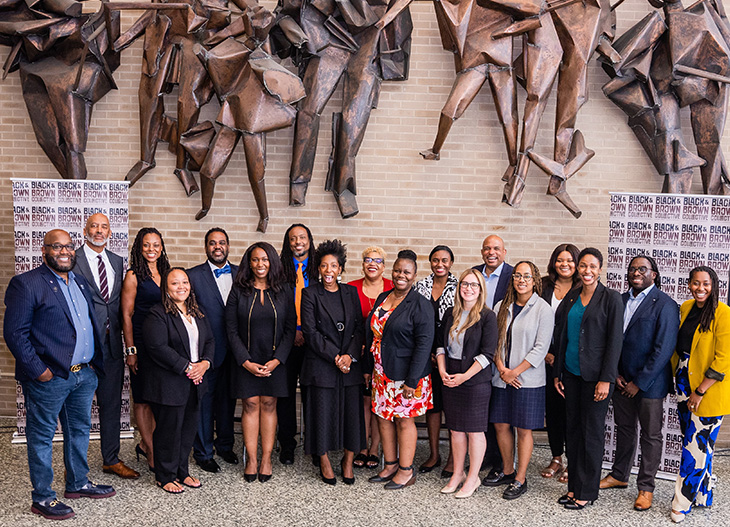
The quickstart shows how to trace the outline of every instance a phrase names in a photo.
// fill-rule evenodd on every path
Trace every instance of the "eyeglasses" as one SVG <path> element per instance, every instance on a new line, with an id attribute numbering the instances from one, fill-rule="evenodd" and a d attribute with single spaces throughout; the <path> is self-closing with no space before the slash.
<path id="1" fill-rule="evenodd" d="M 480 290 L 480 284 L 477 282 L 470 282 L 462 281 L 459 286 L 463 289 L 470 289 L 474 291 L 476 291 Z"/>
<path id="2" fill-rule="evenodd" d="M 523 280 L 526 282 L 528 282 L 532 281 L 533 277 L 533 276 L 529 274 L 525 274 L 525 275 L 517 273 L 512 275 L 512 279 L 516 282 Z"/>
<path id="3" fill-rule="evenodd" d="M 648 267 L 644 266 L 637 267 L 631 266 L 628 270 L 628 274 L 630 275 L 635 273 L 638 272 L 641 274 L 645 274 L 649 269 Z"/>
<path id="4" fill-rule="evenodd" d="M 381 258 L 376 258 L 366 257 L 364 258 L 363 259 L 363 263 L 375 263 L 379 265 L 383 264 L 385 259 Z"/>
<path id="5" fill-rule="evenodd" d="M 51 248 L 54 252 L 59 252 L 63 249 L 65 249 L 69 252 L 74 252 L 75 248 L 76 247 L 72 244 L 65 244 L 56 243 L 52 244 L 44 244 L 44 248 L 45 247 Z"/>

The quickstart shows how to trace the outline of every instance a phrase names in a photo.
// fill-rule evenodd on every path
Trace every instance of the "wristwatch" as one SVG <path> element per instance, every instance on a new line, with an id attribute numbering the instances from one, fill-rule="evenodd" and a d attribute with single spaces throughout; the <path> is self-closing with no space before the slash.
<path id="1" fill-rule="evenodd" d="M 694 393 L 699 396 L 702 397 L 704 396 L 706 392 L 704 392 L 700 391 L 699 386 L 698 388 L 694 390 Z"/>
<path id="2" fill-rule="evenodd" d="M 193 368 L 193 365 L 190 361 L 187 366 L 185 372 L 188 373 L 190 373 L 191 372 Z"/>
<path id="3" fill-rule="evenodd" d="M 127 347 L 124 351 L 124 355 L 125 357 L 137 355 L 137 348 L 134 346 L 129 346 L 131 347 Z"/>

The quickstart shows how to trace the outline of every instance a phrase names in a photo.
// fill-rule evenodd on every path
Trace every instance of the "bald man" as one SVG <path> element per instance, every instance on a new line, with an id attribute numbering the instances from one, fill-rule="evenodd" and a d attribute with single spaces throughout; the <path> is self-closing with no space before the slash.
<path id="1" fill-rule="evenodd" d="M 507 253 L 504 242 L 501 237 L 494 235 L 489 235 L 484 239 L 481 249 L 481 253 L 484 263 L 473 267 L 473 269 L 480 271 L 485 279 L 487 291 L 486 305 L 492 309 L 496 303 L 503 299 L 507 291 L 512 273 L 513 267 L 504 261 Z"/>
<path id="2" fill-rule="evenodd" d="M 46 233 L 42 250 L 43 264 L 37 268 L 12 278 L 5 293 L 4 339 L 16 361 L 15 377 L 22 385 L 25 398 L 27 450 L 31 483 L 33 487 L 31 512 L 49 519 L 66 519 L 75 515 L 73 509 L 57 500 L 53 489 L 52 442 L 59 416 L 64 436 L 65 498 L 106 498 L 116 494 L 112 486 L 98 485 L 88 479 L 87 455 L 91 422 L 91 404 L 97 385 L 97 372 L 102 373 L 103 359 L 100 344 L 103 340 L 97 329 L 89 284 L 83 277 L 73 272 L 76 256 L 72 240 L 66 231 L 56 229 Z"/>
<path id="3" fill-rule="evenodd" d="M 103 473 L 111 473 L 126 479 L 135 479 L 139 477 L 139 473 L 127 466 L 119 459 L 120 443 L 120 419 L 122 403 L 122 390 L 124 379 L 124 352 L 121 334 L 120 302 L 123 274 L 123 258 L 106 249 L 111 233 L 109 218 L 101 212 L 88 217 L 83 233 L 86 243 L 77 250 L 76 264 L 73 271 L 83 276 L 89 283 L 97 325 L 97 330 L 104 338 L 100 343 L 103 355 L 104 367 L 104 375 L 99 375 L 99 383 L 96 393 L 99 410 L 102 462 Z"/>

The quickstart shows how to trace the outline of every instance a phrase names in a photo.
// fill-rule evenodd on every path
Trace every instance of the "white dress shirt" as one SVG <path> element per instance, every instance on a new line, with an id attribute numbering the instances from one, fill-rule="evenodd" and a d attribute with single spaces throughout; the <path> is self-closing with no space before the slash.
<path id="1" fill-rule="evenodd" d="M 216 265 L 208 261 L 208 265 L 210 266 L 211 272 L 221 295 L 224 304 L 226 303 L 232 286 L 232 273 L 228 273 L 220 275 L 220 277 L 216 278 L 214 271 L 219 269 Z"/>
<path id="2" fill-rule="evenodd" d="M 191 317 L 190 323 L 187 318 L 180 312 L 180 316 L 186 328 L 189 340 L 190 352 L 190 362 L 195 363 L 199 361 L 199 331 L 195 317 Z"/>
<path id="3" fill-rule="evenodd" d="M 102 250 L 100 254 L 92 249 L 85 243 L 82 247 L 85 256 L 87 260 L 96 285 L 100 289 L 100 283 L 98 265 L 98 256 L 102 255 L 102 261 L 105 266 L 107 279 L 108 291 L 110 298 L 112 293 L 114 284 L 115 273 L 107 254 L 106 255 L 106 250 Z"/>

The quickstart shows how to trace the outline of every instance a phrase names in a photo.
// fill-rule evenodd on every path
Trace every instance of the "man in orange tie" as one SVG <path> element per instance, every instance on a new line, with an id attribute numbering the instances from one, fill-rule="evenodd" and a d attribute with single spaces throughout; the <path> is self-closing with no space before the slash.
<path id="1" fill-rule="evenodd" d="M 278 398 L 277 403 L 278 426 L 279 424 L 278 439 L 281 447 L 280 458 L 281 464 L 290 465 L 294 463 L 294 451 L 297 444 L 295 437 L 297 430 L 296 391 L 299 374 L 303 363 L 305 341 L 301 330 L 301 314 L 300 310 L 302 290 L 310 284 L 310 280 L 315 282 L 317 275 L 317 270 L 314 265 L 314 242 L 310 231 L 304 224 L 293 224 L 286 230 L 280 255 L 286 278 L 295 290 L 295 304 L 297 316 L 297 329 L 293 348 L 285 365 L 287 373 L 287 383 L 290 396 L 285 398 Z"/>

